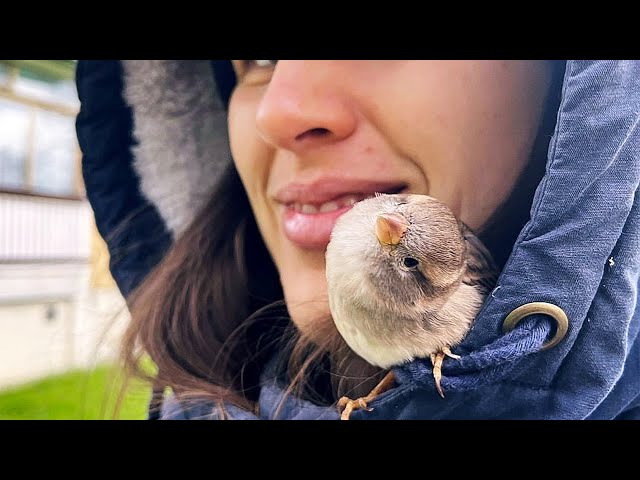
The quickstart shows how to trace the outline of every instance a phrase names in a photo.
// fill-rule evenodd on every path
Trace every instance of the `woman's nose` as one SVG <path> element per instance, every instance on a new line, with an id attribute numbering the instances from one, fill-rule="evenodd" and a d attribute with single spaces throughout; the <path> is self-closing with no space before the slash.
<path id="1" fill-rule="evenodd" d="M 281 60 L 277 64 L 257 110 L 256 119 L 257 128 L 264 140 L 276 147 L 300 153 L 305 150 L 323 145 L 334 143 L 349 137 L 355 130 L 357 123 L 357 117 L 344 86 L 344 78 L 339 78 L 338 74 L 340 70 L 335 61 L 309 61 Z"/>

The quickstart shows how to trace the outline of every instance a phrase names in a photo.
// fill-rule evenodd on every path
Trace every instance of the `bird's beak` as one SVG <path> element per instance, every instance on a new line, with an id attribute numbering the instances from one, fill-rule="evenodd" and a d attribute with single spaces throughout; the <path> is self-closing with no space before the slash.
<path id="1" fill-rule="evenodd" d="M 405 217 L 398 213 L 384 213 L 386 214 L 381 214 L 377 217 L 375 229 L 377 238 L 382 245 L 397 245 L 405 233 L 409 225 L 409 223 Z"/>

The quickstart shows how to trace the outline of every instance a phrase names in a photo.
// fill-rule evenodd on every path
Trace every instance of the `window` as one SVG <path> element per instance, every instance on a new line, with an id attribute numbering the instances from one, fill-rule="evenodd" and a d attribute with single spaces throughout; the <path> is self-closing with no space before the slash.
<path id="1" fill-rule="evenodd" d="M 12 189 L 24 189 L 26 182 L 25 169 L 25 159 L 27 158 L 28 134 L 30 122 L 28 107 L 15 102 L 8 101 L 0 97 L 0 188 L 5 187 Z"/>
<path id="2" fill-rule="evenodd" d="M 35 118 L 32 189 L 37 192 L 56 194 L 60 195 L 71 194 L 76 191 L 76 176 L 77 172 L 76 165 L 78 159 L 76 143 L 75 119 L 52 112 L 38 111 Z"/>
<path id="3" fill-rule="evenodd" d="M 75 116 L 79 106 L 73 77 L 74 65 L 68 61 L 0 61 L 0 191 L 17 191 L 31 194 L 76 197 L 80 195 L 79 166 L 80 155 L 75 132 Z"/>

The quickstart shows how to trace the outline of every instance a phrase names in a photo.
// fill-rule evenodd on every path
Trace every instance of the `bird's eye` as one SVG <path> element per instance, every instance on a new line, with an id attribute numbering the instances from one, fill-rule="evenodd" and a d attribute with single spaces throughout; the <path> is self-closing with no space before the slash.
<path id="1" fill-rule="evenodd" d="M 405 267 L 410 268 L 414 268 L 418 266 L 419 262 L 418 260 L 412 257 L 406 257 L 403 259 L 403 263 Z"/>

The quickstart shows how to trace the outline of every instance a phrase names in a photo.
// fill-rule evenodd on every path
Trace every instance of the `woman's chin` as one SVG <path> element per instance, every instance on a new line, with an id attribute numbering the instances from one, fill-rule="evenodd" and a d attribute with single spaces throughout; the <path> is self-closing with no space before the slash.
<path id="1" fill-rule="evenodd" d="M 291 256 L 280 264 L 280 278 L 288 311 L 292 321 L 303 337 L 321 346 L 335 335 L 337 331 L 334 325 L 329 306 L 328 298 L 324 254 L 319 259 L 311 256 Z"/>
<path id="2" fill-rule="evenodd" d="M 334 336 L 337 331 L 330 313 L 328 302 L 326 298 L 322 299 L 310 300 L 306 302 L 295 302 L 291 303 L 287 301 L 288 309 L 291 319 L 303 338 L 307 339 L 318 345 L 322 346 Z"/>

